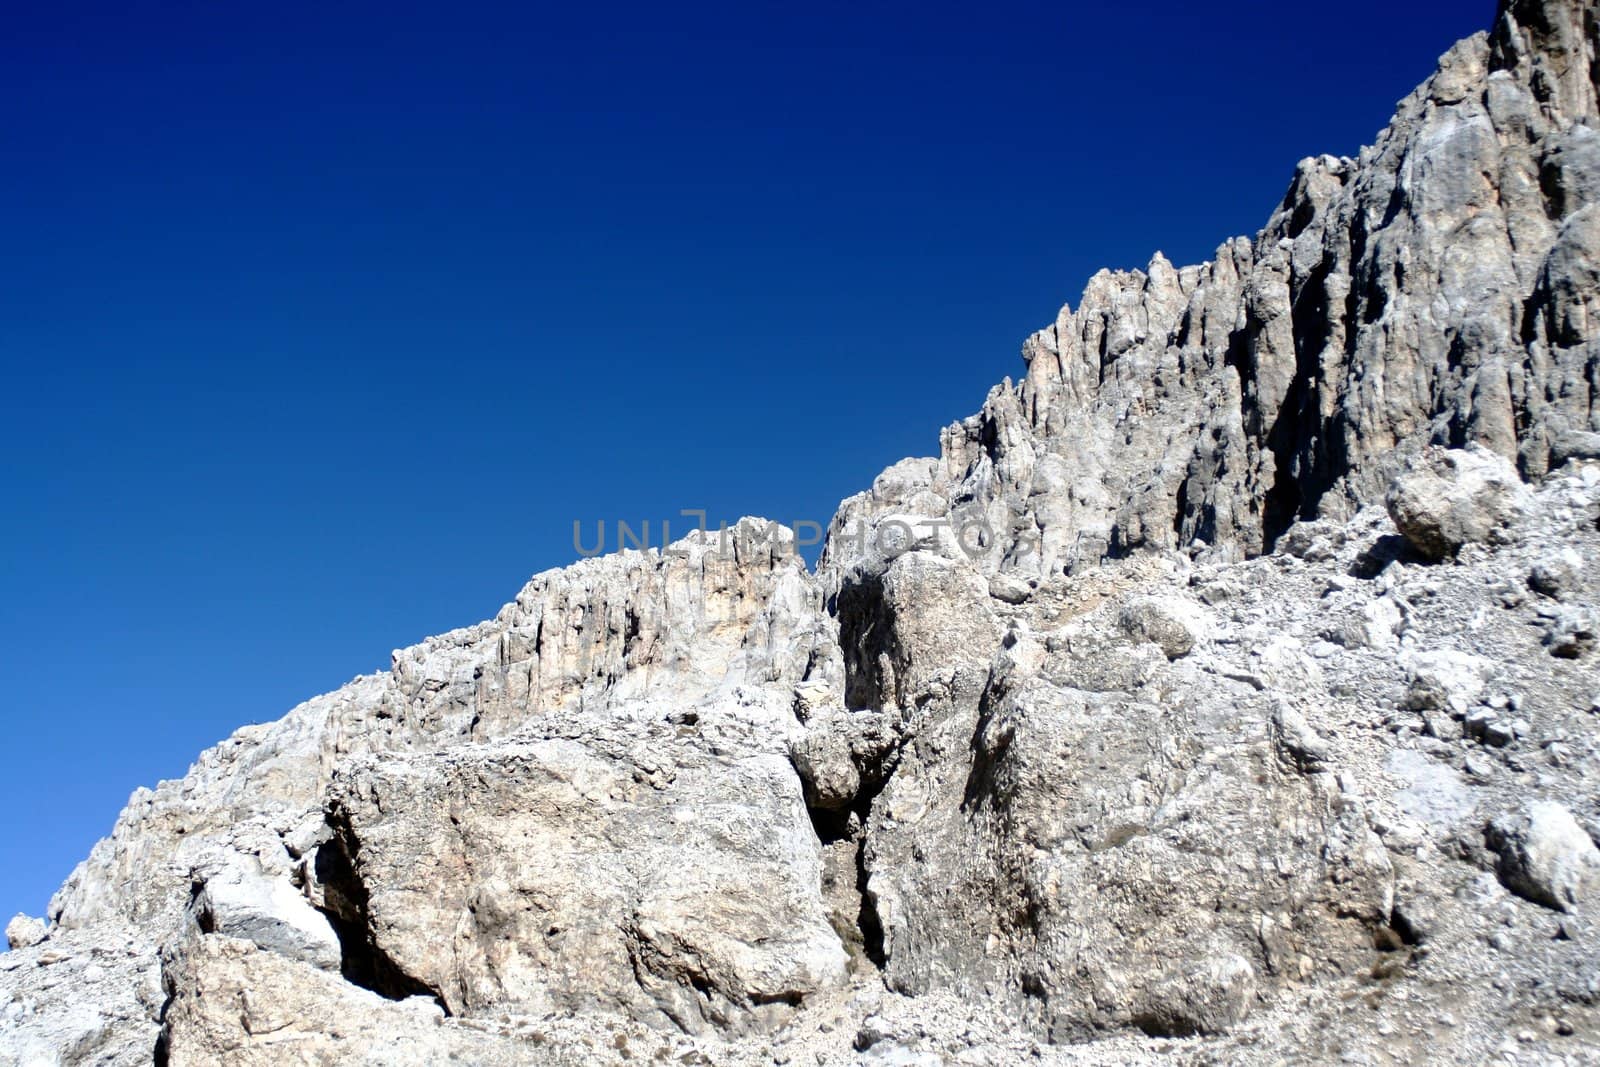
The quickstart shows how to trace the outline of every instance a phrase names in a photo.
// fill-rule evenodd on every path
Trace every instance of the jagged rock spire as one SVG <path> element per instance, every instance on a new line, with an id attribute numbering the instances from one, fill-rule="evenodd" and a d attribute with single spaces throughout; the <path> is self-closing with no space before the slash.
<path id="1" fill-rule="evenodd" d="M 1596 116 L 1600 87 L 1600 67 L 1596 67 L 1597 46 L 1600 42 L 1600 23 L 1594 3 L 1583 0 L 1501 0 L 1492 36 L 1493 68 L 1518 72 L 1534 92 L 1536 98 L 1570 120 Z"/>

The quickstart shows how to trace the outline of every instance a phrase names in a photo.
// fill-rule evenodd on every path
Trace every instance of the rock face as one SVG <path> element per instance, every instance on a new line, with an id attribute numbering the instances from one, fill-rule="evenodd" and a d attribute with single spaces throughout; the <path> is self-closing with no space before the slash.
<path id="1" fill-rule="evenodd" d="M 1244 681 L 1208 678 L 1202 666 L 1165 667 L 1165 659 L 1112 687 L 1079 664 L 1107 654 L 1102 648 L 1021 636 L 994 667 L 978 700 L 939 710 L 908 745 L 868 828 L 870 884 L 884 928 L 888 980 L 911 993 L 950 983 L 975 996 L 989 988 L 1007 991 L 1010 1010 L 1063 1041 L 1129 1025 L 1162 1037 L 1222 1032 L 1247 1016 L 1263 988 L 1318 965 L 1340 969 L 1370 954 L 1372 930 L 1388 923 L 1394 874 L 1387 854 L 1368 824 L 1360 797 L 1341 789 L 1305 721 Z M 1114 632 L 1119 608 L 1109 604 L 1081 624 Z M 950 889 L 966 906 L 949 908 Z"/>
<path id="2" fill-rule="evenodd" d="M 1142 548 L 1181 548 L 1198 539 L 1233 557 L 1268 550 L 1295 521 L 1319 516 L 1341 520 L 1380 495 L 1425 444 L 1482 445 L 1536 478 L 1590 434 L 1597 370 L 1590 302 L 1595 299 L 1600 153 L 1589 58 L 1595 49 L 1591 6 L 1573 0 L 1503 3 L 1492 33 L 1463 40 L 1441 59 L 1438 73 L 1401 103 L 1391 126 L 1356 159 L 1325 157 L 1302 160 L 1284 200 L 1258 235 L 1225 242 L 1210 263 L 1178 269 L 1158 254 L 1144 271 L 1102 272 L 1091 280 L 1080 302 L 1026 341 L 1024 379 L 995 388 L 979 415 L 946 430 L 940 460 L 896 468 L 894 480 L 844 509 L 851 520 L 886 511 L 944 515 L 990 527 L 1001 548 L 984 556 L 988 566 L 1036 575 L 1085 567 Z"/>
<path id="3" fill-rule="evenodd" d="M 1079 305 L 1025 343 L 1026 377 L 993 389 L 979 415 L 944 430 L 939 457 L 901 461 L 840 507 L 815 572 L 793 554 L 793 534 L 758 520 L 537 575 L 494 619 L 394 652 L 392 665 L 204 752 L 185 779 L 140 791 L 39 920 L 13 919 L 0 965 L 0 1061 L 53 1063 L 972 1062 L 1572 1061 L 1600 1056 L 1599 854 L 1600 424 L 1596 411 L 1600 285 L 1600 12 L 1579 0 L 1513 0 L 1488 32 L 1458 43 L 1359 158 L 1305 160 L 1262 233 L 1226 242 L 1210 264 L 1096 275 Z"/>

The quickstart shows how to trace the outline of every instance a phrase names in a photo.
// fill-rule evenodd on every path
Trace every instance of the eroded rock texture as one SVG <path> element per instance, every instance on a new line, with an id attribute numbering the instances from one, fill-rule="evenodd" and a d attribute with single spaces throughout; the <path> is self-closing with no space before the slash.
<path id="1" fill-rule="evenodd" d="M 1377 496 L 1424 443 L 1481 444 L 1538 477 L 1555 457 L 1592 447 L 1596 354 L 1592 321 L 1600 215 L 1591 209 L 1600 186 L 1600 132 L 1594 128 L 1594 11 L 1582 2 L 1504 3 L 1493 32 L 1462 41 L 1441 59 L 1438 73 L 1402 102 L 1390 127 L 1356 159 L 1321 157 L 1301 161 L 1286 197 L 1258 235 L 1225 242 L 1210 263 L 1178 269 L 1158 254 L 1145 270 L 1096 274 L 1078 303 L 1026 341 L 1024 379 L 995 388 L 979 415 L 945 431 L 940 461 L 896 468 L 885 485 L 844 513 L 944 509 L 986 518 L 1009 551 L 988 558 L 1032 575 L 1085 566 L 1144 547 L 1183 547 L 1198 539 L 1235 556 L 1267 550 L 1294 521 L 1319 515 L 1341 519 Z"/>
<path id="2" fill-rule="evenodd" d="M 530 1015 L 602 1008 L 696 1033 L 717 1027 L 733 1032 L 773 1025 L 808 996 L 843 979 L 847 960 L 820 898 L 821 852 L 796 779 L 780 744 L 708 741 L 696 725 L 676 726 L 656 714 L 606 724 L 573 724 L 518 743 L 353 766 L 336 780 L 328 808 L 341 866 L 364 899 L 347 902 L 346 921 L 365 924 L 376 951 L 421 989 L 432 991 L 453 1015 L 482 1015 L 509 1009 Z"/>
<path id="3" fill-rule="evenodd" d="M 139 792 L 38 921 L 13 919 L 0 965 L 0 1059 L 22 1063 L 847 1062 L 1586 1062 L 1599 1058 L 1600 715 L 1600 427 L 1594 410 L 1600 223 L 1595 3 L 1513 0 L 1488 32 L 1459 43 L 1358 159 L 1306 159 L 1261 234 L 1226 242 L 1210 264 L 1096 275 L 1079 303 L 1025 343 L 1026 376 L 992 390 L 979 415 L 944 430 L 939 457 L 903 460 L 841 506 L 814 573 L 762 522 L 539 574 L 492 620 L 395 652 L 391 666 L 208 750 L 184 779 Z"/>

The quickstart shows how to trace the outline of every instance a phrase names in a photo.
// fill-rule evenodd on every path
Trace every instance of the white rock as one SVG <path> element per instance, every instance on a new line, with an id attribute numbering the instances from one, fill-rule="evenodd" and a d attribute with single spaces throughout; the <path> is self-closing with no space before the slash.
<path id="1" fill-rule="evenodd" d="M 43 941 L 47 935 L 47 925 L 43 920 L 19 913 L 8 922 L 5 931 L 8 944 L 13 949 L 31 947 Z"/>
<path id="2" fill-rule="evenodd" d="M 1021 604 L 1027 601 L 1033 592 L 1032 587 L 1025 581 L 1012 575 L 997 575 L 990 579 L 989 586 L 990 596 L 1011 604 Z"/>
<path id="3" fill-rule="evenodd" d="M 1402 612 L 1391 596 L 1381 596 L 1363 604 L 1358 630 L 1359 639 L 1365 647 L 1378 651 L 1391 651 L 1398 646 L 1398 633 L 1403 621 Z"/>
<path id="4" fill-rule="evenodd" d="M 219 852 L 203 861 L 194 873 L 198 887 L 192 905 L 196 921 L 203 931 L 249 940 L 260 947 L 334 972 L 340 968 L 342 953 L 340 942 L 327 918 L 315 909 L 283 874 L 268 874 L 247 857 Z"/>
<path id="5" fill-rule="evenodd" d="M 1519 816 L 1498 818 L 1490 826 L 1486 837 L 1490 846 L 1499 856 L 1499 873 L 1507 887 L 1529 899 L 1562 912 L 1571 911 L 1600 875 L 1600 850 L 1567 808 L 1551 800 L 1533 803 Z"/>
<path id="6" fill-rule="evenodd" d="M 1492 666 L 1479 656 L 1453 649 L 1412 650 L 1400 658 L 1410 677 L 1410 683 L 1406 695 L 1406 706 L 1414 710 L 1440 709 L 1464 715 L 1483 694 Z"/>
<path id="7" fill-rule="evenodd" d="M 1577 551 L 1570 547 L 1564 547 L 1558 551 L 1547 555 L 1536 562 L 1529 572 L 1528 583 L 1535 591 L 1556 599 L 1563 599 L 1572 594 L 1581 576 L 1583 561 Z"/>
<path id="8" fill-rule="evenodd" d="M 1459 43 L 1359 159 L 1307 158 L 1261 233 L 1224 242 L 1211 263 L 1103 272 L 1024 347 L 1026 378 L 993 388 L 978 413 L 943 430 L 937 455 L 898 463 L 840 506 L 815 574 L 792 552 L 793 536 L 760 521 L 538 574 L 492 619 L 395 651 L 388 669 L 232 735 L 177 781 L 140 791 L 50 904 L 50 946 L 0 959 L 0 1062 L 148 1064 L 159 1030 L 172 1063 L 483 1063 L 689 1060 L 851 1062 L 857 1032 L 929 1062 L 1051 1060 L 1079 1041 L 1097 1063 L 1165 1058 L 1322 1062 L 1368 1050 L 1373 1014 L 1314 1011 L 1372 962 L 1404 893 L 1438 898 L 1424 982 L 1395 972 L 1365 989 L 1391 1021 L 1449 1004 L 1472 1024 L 1419 1036 L 1400 1051 L 1429 1062 L 1478 1062 L 1540 1007 L 1507 990 L 1592 1000 L 1594 958 L 1525 923 L 1486 931 L 1459 835 L 1473 808 L 1523 790 L 1533 813 L 1496 831 L 1505 879 L 1558 905 L 1587 907 L 1593 850 L 1537 804 L 1594 794 L 1587 728 L 1562 721 L 1594 697 L 1592 664 L 1555 661 L 1530 641 L 1530 563 L 1569 550 L 1593 559 L 1593 357 L 1600 338 L 1600 108 L 1590 76 L 1594 0 L 1505 0 L 1490 33 Z M 1531 699 L 1481 724 L 1527 719 L 1529 738 L 1571 738 L 1572 759 L 1531 765 L 1532 744 L 1491 753 L 1460 744 L 1446 724 L 1476 708 L 1491 674 L 1517 679 Z M 1546 618 L 1550 652 L 1578 657 L 1597 638 L 1591 579 L 1565 565 L 1546 585 L 1570 593 Z M 1350 603 L 1370 593 L 1404 593 L 1405 642 L 1454 641 L 1396 664 L 1400 602 Z M 1394 476 L 1394 523 L 1442 568 L 1405 564 L 1381 510 Z M 1558 462 L 1579 462 L 1578 478 L 1527 489 Z M 1418 705 L 1438 736 L 1416 736 L 1396 701 Z M 1443 434 L 1483 443 L 1460 451 L 1424 448 Z M 1254 1013 L 1243 1045 L 1224 1036 Z"/>

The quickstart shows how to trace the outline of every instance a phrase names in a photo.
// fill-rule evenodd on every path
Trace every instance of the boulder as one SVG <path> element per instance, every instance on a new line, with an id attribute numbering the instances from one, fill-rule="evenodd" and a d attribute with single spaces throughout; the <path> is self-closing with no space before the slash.
<path id="1" fill-rule="evenodd" d="M 20 913 L 8 922 L 5 929 L 6 938 L 10 948 L 15 949 L 32 947 L 43 941 L 47 935 L 47 925 L 43 920 Z"/>
<path id="2" fill-rule="evenodd" d="M 1464 545 L 1505 540 L 1510 529 L 1529 507 L 1529 494 L 1510 462 L 1480 445 L 1460 449 L 1427 448 L 1417 465 L 1394 480 L 1385 501 L 1396 528 L 1419 553 L 1433 561 L 1454 556 Z"/>
<path id="3" fill-rule="evenodd" d="M 1486 843 L 1498 858 L 1498 872 L 1506 887 L 1532 901 L 1562 912 L 1571 911 L 1600 878 L 1600 850 L 1567 808 L 1554 801 L 1538 801 L 1528 806 L 1523 812 L 1493 820 L 1486 830 Z"/>
<path id="4" fill-rule="evenodd" d="M 232 853 L 219 853 L 209 857 L 194 869 L 195 892 L 191 906 L 198 929 L 250 941 L 259 947 L 333 972 L 341 969 L 342 948 L 331 924 L 281 872 L 274 876 L 248 857 Z"/>
<path id="5" fill-rule="evenodd" d="M 702 713 L 699 731 L 680 732 L 662 719 L 607 723 L 603 716 L 527 739 L 467 751 L 352 764 L 338 774 L 328 812 L 339 833 L 322 868 L 331 906 L 350 927 L 365 931 L 392 993 L 433 991 L 452 1014 L 611 1012 L 657 1026 L 736 1033 L 772 1029 L 810 997 L 843 982 L 848 959 L 821 900 L 822 855 L 796 775 L 781 747 L 761 738 L 709 737 L 716 711 Z"/>
<path id="6" fill-rule="evenodd" d="M 1209 621 L 1204 609 L 1188 601 L 1172 597 L 1141 596 L 1129 601 L 1118 615 L 1117 622 L 1122 631 L 1134 639 L 1157 645 L 1169 660 L 1186 655 L 1206 636 L 1210 628 Z"/>

